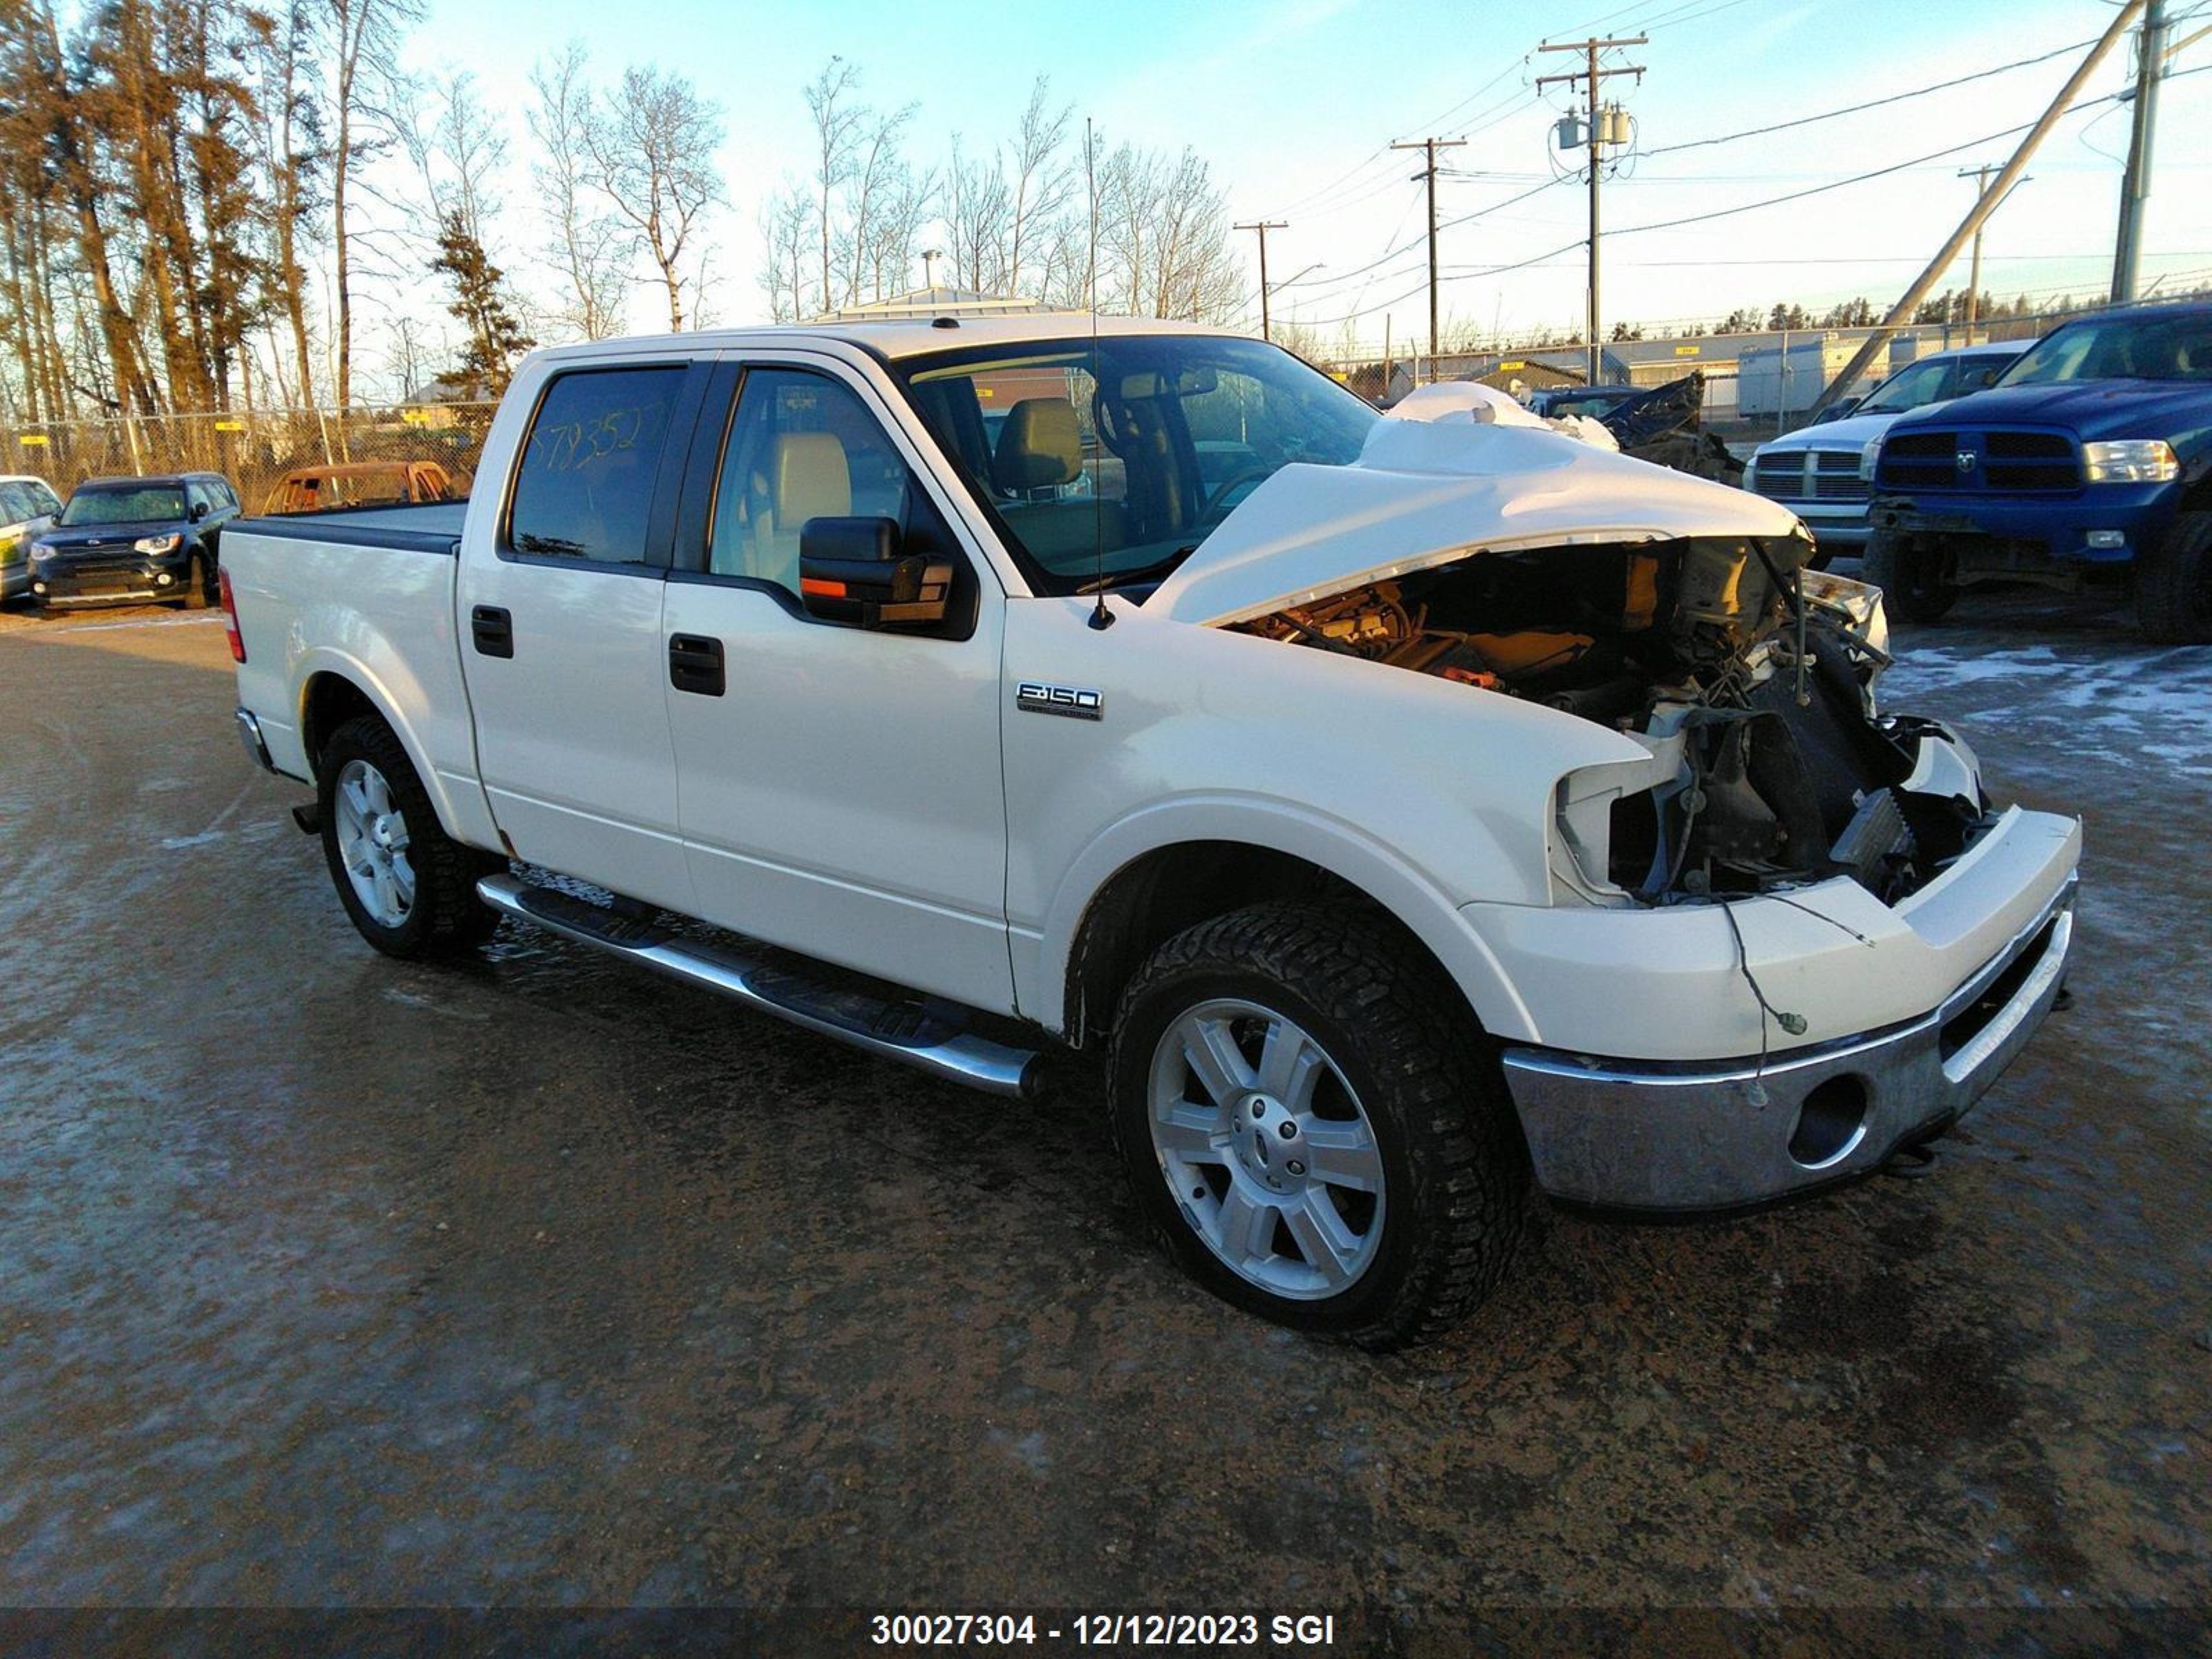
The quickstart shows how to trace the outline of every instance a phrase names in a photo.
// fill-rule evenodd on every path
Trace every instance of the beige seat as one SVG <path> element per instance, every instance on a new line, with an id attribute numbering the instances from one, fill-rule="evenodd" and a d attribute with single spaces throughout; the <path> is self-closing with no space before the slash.
<path id="1" fill-rule="evenodd" d="M 1101 548 L 1114 550 L 1126 544 L 1126 516 L 1122 503 L 1090 499 L 1026 499 L 1032 492 L 1055 491 L 1081 477 L 1083 470 L 1081 429 L 1076 406 L 1065 398 L 1039 398 L 1020 400 L 1010 410 L 1000 434 L 993 459 L 994 479 L 1003 494 L 1015 498 L 1001 506 L 1001 515 L 1035 558 L 1057 570 Z"/>
<path id="2" fill-rule="evenodd" d="M 1015 495 L 1064 485 L 1080 476 L 1082 466 L 1080 425 L 1074 404 L 1064 398 L 1037 398 L 1021 400 L 1012 406 L 1001 428 L 994 459 L 994 470 L 1000 489 Z"/>
<path id="3" fill-rule="evenodd" d="M 775 440 L 767 477 L 755 476 L 747 574 L 779 584 L 795 592 L 798 589 L 801 531 L 811 518 L 848 516 L 852 509 L 850 474 L 844 446 L 833 434 L 811 432 L 779 434 Z"/>

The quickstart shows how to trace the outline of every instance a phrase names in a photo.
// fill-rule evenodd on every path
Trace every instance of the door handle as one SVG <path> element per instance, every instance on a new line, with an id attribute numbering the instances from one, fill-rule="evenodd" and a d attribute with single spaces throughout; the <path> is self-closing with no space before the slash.
<path id="1" fill-rule="evenodd" d="M 512 615 L 506 608 L 483 605 L 472 607 L 471 617 L 473 641 L 478 654 L 509 659 L 514 656 Z"/>
<path id="2" fill-rule="evenodd" d="M 679 690 L 703 696 L 722 696 L 726 690 L 724 643 L 718 638 L 678 634 L 671 636 L 669 643 L 669 675 L 672 686 Z"/>

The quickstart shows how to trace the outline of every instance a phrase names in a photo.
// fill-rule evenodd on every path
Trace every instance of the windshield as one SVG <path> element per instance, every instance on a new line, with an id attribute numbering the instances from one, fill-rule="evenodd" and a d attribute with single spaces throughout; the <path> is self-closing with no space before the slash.
<path id="1" fill-rule="evenodd" d="M 1996 384 L 2006 386 L 2123 378 L 2162 380 L 2212 380 L 2212 314 L 2199 312 L 2167 317 L 2136 315 L 2099 319 L 2065 325 L 2026 351 Z"/>
<path id="2" fill-rule="evenodd" d="M 1034 589 L 1041 594 L 1083 592 L 1103 573 L 1108 585 L 1159 577 L 1196 547 L 1259 484 L 1291 461 L 1342 465 L 1356 459 L 1377 414 L 1357 397 L 1281 349 L 1249 339 L 1198 336 L 1119 336 L 1097 341 L 1084 337 L 933 356 L 906 370 L 907 390 L 925 423 L 999 521 Z"/>
<path id="3" fill-rule="evenodd" d="M 1955 365 L 1949 362 L 1932 362 L 1911 365 L 1887 379 L 1855 410 L 1855 413 L 1899 412 L 1916 409 L 1953 394 L 1948 390 Z"/>
<path id="4" fill-rule="evenodd" d="M 185 517 L 183 490 L 174 486 L 139 486 L 136 487 L 93 489 L 81 489 L 72 494 L 58 520 L 62 526 L 77 526 L 179 520 Z"/>

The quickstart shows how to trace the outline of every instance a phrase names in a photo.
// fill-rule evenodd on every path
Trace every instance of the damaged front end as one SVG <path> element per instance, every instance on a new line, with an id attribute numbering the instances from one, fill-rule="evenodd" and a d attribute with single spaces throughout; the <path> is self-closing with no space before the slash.
<path id="1" fill-rule="evenodd" d="M 1686 536 L 1490 550 L 1236 623 L 1243 631 L 1442 678 L 1480 694 L 1527 699 L 1613 727 L 1643 745 L 1649 758 L 1572 772 L 1558 785 L 1552 865 L 1554 885 L 1592 905 L 1646 906 L 1762 893 L 1847 875 L 1887 903 L 1912 893 L 1961 854 L 1991 819 L 1972 752 L 1937 721 L 1880 714 L 1873 687 L 1888 659 L 1879 593 L 1859 583 L 1806 568 L 1812 544 L 1802 533 L 1769 537 Z"/>

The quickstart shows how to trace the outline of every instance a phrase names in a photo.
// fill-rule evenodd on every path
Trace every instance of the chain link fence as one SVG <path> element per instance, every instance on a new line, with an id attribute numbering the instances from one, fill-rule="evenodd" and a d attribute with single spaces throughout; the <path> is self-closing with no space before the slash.
<path id="1" fill-rule="evenodd" d="M 228 477 L 249 513 L 260 512 L 273 486 L 295 469 L 372 462 L 435 461 L 450 475 L 456 495 L 467 494 L 495 403 L 438 403 L 416 405 L 136 416 L 4 427 L 5 454 L 0 456 L 0 471 L 41 476 L 64 495 L 88 477 L 210 471 Z"/>

